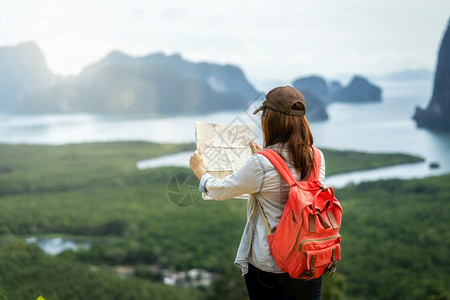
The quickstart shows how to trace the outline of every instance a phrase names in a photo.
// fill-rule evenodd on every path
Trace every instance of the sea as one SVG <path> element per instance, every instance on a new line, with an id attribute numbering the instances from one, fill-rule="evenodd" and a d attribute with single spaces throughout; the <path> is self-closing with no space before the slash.
<path id="1" fill-rule="evenodd" d="M 424 157 L 424 162 L 343 174 L 327 177 L 326 184 L 339 187 L 363 181 L 394 178 L 408 179 L 450 173 L 450 133 L 440 133 L 417 127 L 412 117 L 417 106 L 425 108 L 431 98 L 432 82 L 424 80 L 420 81 L 380 81 L 375 83 L 383 89 L 382 102 L 362 103 L 332 103 L 327 108 L 329 120 L 310 123 L 316 146 L 320 148 L 326 148 L 342 150 L 354 150 L 375 153 L 404 153 Z M 54 115 L 16 115 L 6 114 L 0 115 L 0 143 L 15 144 L 44 144 L 57 145 L 90 142 L 125 141 L 142 141 L 180 143 L 195 142 L 195 121 L 210 122 L 221 124 L 247 124 L 252 127 L 256 141 L 262 145 L 262 137 L 259 116 L 251 113 L 262 101 L 261 97 L 255 97 L 255 101 L 249 106 L 239 110 L 199 115 L 155 118 L 135 118 L 124 116 L 110 116 L 86 114 Z M 190 151 L 137 162 L 138 169 L 170 165 L 188 166 Z M 431 168 L 430 163 L 437 163 L 439 168 Z"/>

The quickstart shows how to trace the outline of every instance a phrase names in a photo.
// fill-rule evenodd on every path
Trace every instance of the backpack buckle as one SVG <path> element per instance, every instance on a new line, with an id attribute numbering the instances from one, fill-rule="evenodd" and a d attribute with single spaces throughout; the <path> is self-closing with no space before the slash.
<path id="1" fill-rule="evenodd" d="M 301 274 L 300 274 L 298 278 L 302 279 L 306 281 L 312 280 L 314 278 L 316 269 L 314 267 L 310 270 L 307 270 L 305 271 Z"/>
<path id="2" fill-rule="evenodd" d="M 335 250 L 337 249 L 333 249 L 332 254 L 332 260 L 326 270 L 326 272 L 330 272 L 330 275 L 329 277 L 330 279 L 335 272 L 337 267 L 337 262 L 335 258 Z"/>

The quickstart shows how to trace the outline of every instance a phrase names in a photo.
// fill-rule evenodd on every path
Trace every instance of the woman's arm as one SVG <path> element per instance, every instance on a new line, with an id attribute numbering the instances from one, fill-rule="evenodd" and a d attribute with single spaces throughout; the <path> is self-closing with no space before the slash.
<path id="1" fill-rule="evenodd" d="M 262 165 L 259 159 L 255 155 L 249 158 L 244 165 L 233 173 L 222 179 L 213 177 L 213 176 L 205 172 L 203 160 L 201 157 L 201 152 L 195 151 L 190 160 L 190 165 L 195 175 L 200 181 L 200 190 L 215 200 L 220 200 L 232 198 L 244 194 L 250 194 L 259 192 L 264 176 Z"/>
<path id="2" fill-rule="evenodd" d="M 321 159 L 321 163 L 319 176 L 319 180 L 323 185 L 325 178 L 325 171 L 326 167 L 325 160 L 323 153 L 319 150 L 320 151 Z"/>

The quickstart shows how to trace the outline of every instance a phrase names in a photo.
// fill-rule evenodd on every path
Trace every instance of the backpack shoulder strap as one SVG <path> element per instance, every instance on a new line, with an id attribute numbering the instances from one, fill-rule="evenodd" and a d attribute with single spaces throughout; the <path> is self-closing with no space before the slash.
<path id="1" fill-rule="evenodd" d="M 275 167 L 290 186 L 297 182 L 293 176 L 289 168 L 281 157 L 278 153 L 271 149 L 265 149 L 257 153 L 264 155 Z M 321 155 L 319 151 L 316 147 L 312 146 L 314 163 L 314 168 L 311 169 L 310 174 L 308 178 L 308 181 L 318 180 L 320 174 L 321 162 Z"/>
<path id="2" fill-rule="evenodd" d="M 290 186 L 297 182 L 293 176 L 290 170 L 283 159 L 282 159 L 278 153 L 271 149 L 265 149 L 257 153 L 264 155 L 274 166 L 289 185 Z"/>
<path id="3" fill-rule="evenodd" d="M 320 152 L 316 147 L 312 146 L 311 146 L 313 151 L 314 167 L 315 168 L 311 168 L 310 174 L 308 178 L 308 181 L 312 181 L 317 180 L 319 179 L 321 164 L 321 156 Z"/>

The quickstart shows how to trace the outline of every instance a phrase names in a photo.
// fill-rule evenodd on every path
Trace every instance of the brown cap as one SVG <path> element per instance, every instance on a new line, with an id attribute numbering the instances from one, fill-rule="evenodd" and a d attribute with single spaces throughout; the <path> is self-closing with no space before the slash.
<path id="1" fill-rule="evenodd" d="M 283 87 L 278 87 L 270 91 L 266 96 L 266 98 L 261 107 L 260 107 L 253 112 L 254 115 L 265 108 L 268 108 L 280 112 L 291 115 L 297 115 L 301 116 L 305 115 L 306 111 L 306 105 L 304 97 L 298 90 L 292 87 L 288 86 L 281 86 Z M 301 109 L 293 109 L 293 107 L 296 103 L 301 103 L 304 107 Z"/>

